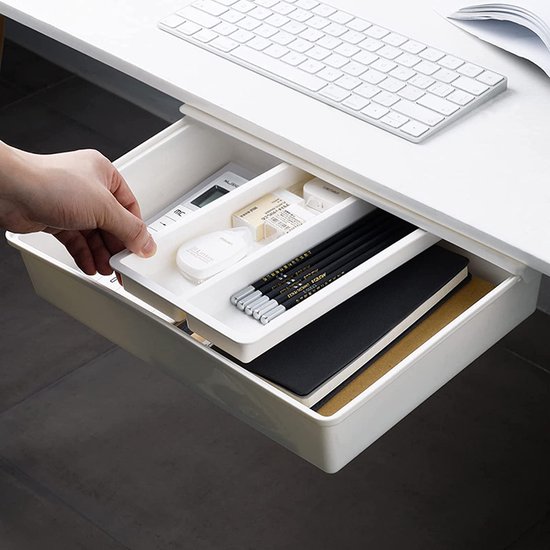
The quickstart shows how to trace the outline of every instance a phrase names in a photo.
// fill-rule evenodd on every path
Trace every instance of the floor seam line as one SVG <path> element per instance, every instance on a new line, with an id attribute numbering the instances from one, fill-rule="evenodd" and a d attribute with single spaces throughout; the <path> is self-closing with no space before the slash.
<path id="1" fill-rule="evenodd" d="M 31 399 L 45 391 L 46 391 L 57 385 L 67 377 L 75 373 L 81 369 L 94 363 L 100 360 L 119 349 L 117 345 L 112 345 L 106 350 L 92 358 L 78 365 L 73 369 L 63 374 L 59 377 L 34 391 L 28 395 L 4 409 L 0 410 L 0 418 L 5 414 L 14 408 L 22 404 L 29 399 Z"/>
<path id="2" fill-rule="evenodd" d="M 23 484 L 36 495 L 43 497 L 62 505 L 66 508 L 91 525 L 126 550 L 133 550 L 128 546 L 77 508 L 68 502 L 48 487 L 30 475 L 7 458 L 2 454 L 0 454 L 0 465 L 2 462 L 3 470 L 10 475 Z"/>

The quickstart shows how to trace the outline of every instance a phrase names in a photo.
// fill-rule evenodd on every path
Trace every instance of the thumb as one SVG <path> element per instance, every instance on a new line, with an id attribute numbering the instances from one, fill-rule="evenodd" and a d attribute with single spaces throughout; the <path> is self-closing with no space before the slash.
<path id="1" fill-rule="evenodd" d="M 119 203 L 113 197 L 112 201 L 104 219 L 104 223 L 98 228 L 109 233 L 122 242 L 124 246 L 132 252 L 144 258 L 149 258 L 155 254 L 157 247 L 144 222 L 126 209 Z"/>

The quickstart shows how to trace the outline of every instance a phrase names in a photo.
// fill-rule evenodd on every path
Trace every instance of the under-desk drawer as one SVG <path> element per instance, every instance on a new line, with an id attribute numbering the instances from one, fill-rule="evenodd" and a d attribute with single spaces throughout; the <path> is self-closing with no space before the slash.
<path id="1" fill-rule="evenodd" d="M 82 274 L 60 244 L 49 234 L 18 235 L 8 234 L 9 242 L 20 250 L 37 293 L 126 350 L 158 367 L 273 439 L 327 472 L 336 472 L 525 318 L 535 309 L 540 276 L 519 265 L 513 274 L 465 251 L 460 252 L 470 257 L 471 274 L 490 282 L 492 288 L 444 325 L 407 355 L 356 394 L 330 412 L 308 408 L 279 389 L 184 332 L 153 307 Z M 137 196 L 146 218 L 168 206 L 181 192 L 181 176 L 192 186 L 228 162 L 237 161 L 258 174 L 277 174 L 277 170 L 287 170 L 296 177 L 298 170 L 279 164 L 277 159 L 235 139 L 197 123 L 187 117 L 126 156 L 118 163 Z M 141 184 L 146 178 L 152 181 L 149 185 Z"/>

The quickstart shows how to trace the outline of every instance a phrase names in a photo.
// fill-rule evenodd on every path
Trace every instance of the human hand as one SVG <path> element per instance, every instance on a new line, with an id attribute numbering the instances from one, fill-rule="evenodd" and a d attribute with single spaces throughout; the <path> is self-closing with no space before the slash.
<path id="1" fill-rule="evenodd" d="M 89 276 L 98 272 L 104 276 L 113 272 L 109 264 L 110 257 L 125 247 L 144 258 L 154 255 L 156 246 L 142 219 L 137 200 L 122 177 L 110 162 L 97 151 L 85 150 L 49 155 L 38 155 L 21 151 L 0 143 L 0 226 L 12 231 L 22 233 L 45 231 L 54 235 L 67 249 L 79 267 Z"/>

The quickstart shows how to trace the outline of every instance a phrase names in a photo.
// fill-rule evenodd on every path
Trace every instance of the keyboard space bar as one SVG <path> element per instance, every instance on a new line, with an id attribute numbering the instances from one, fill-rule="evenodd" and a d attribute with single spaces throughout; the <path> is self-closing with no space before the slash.
<path id="1" fill-rule="evenodd" d="M 327 82 L 313 75 L 306 73 L 268 55 L 252 49 L 246 46 L 240 46 L 229 53 L 231 55 L 254 66 L 258 69 L 262 69 L 288 81 L 312 91 L 316 92 L 326 86 Z"/>

